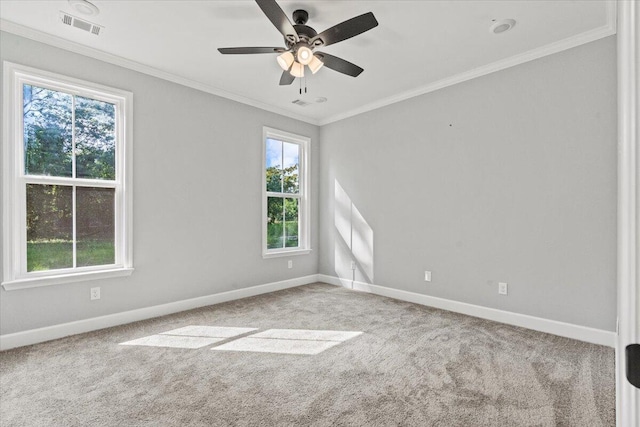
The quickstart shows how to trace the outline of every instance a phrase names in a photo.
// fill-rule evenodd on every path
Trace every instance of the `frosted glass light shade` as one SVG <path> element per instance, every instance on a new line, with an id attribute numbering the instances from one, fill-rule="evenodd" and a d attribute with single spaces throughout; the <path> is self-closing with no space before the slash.
<path id="1" fill-rule="evenodd" d="M 313 54 L 310 48 L 309 48 L 305 46 L 302 46 L 298 48 L 297 53 L 297 60 L 300 64 L 305 65 L 307 65 L 311 62 L 313 58 Z"/>
<path id="2" fill-rule="evenodd" d="M 296 77 L 300 78 L 304 77 L 304 65 L 301 64 L 297 62 L 294 62 L 291 68 L 290 74 Z"/>
<path id="3" fill-rule="evenodd" d="M 284 52 L 284 53 L 280 55 L 277 57 L 277 61 L 279 65 L 282 69 L 286 71 L 290 68 L 294 61 L 294 57 L 292 53 L 290 52 Z"/>
<path id="4" fill-rule="evenodd" d="M 315 74 L 324 64 L 322 61 L 315 56 L 314 55 L 308 66 L 312 73 Z"/>

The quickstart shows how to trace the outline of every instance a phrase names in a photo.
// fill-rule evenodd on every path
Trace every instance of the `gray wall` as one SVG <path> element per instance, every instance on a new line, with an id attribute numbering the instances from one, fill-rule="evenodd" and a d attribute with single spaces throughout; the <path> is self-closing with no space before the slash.
<path id="1" fill-rule="evenodd" d="M 356 280 L 409 291 L 611 331 L 616 327 L 616 55 L 615 36 L 607 38 L 322 127 L 320 134 L 320 273 L 351 279 L 350 261 L 357 261 Z M 498 281 L 509 283 L 509 296 L 497 295 Z M 433 282 L 424 282 L 424 270 L 432 270 Z"/>
<path id="2" fill-rule="evenodd" d="M 1 59 L 42 69 L 134 92 L 134 186 L 134 208 L 133 235 L 135 271 L 131 277 L 9 291 L 0 290 L 0 335 L 227 291 L 317 273 L 317 219 L 318 127 L 311 125 L 42 44 L 2 32 L 0 38 Z M 312 254 L 293 257 L 294 269 L 287 269 L 287 258 L 263 260 L 261 254 L 261 201 L 262 129 L 264 125 L 311 137 L 312 223 Z M 98 301 L 89 301 L 89 289 L 100 285 L 103 297 Z"/>

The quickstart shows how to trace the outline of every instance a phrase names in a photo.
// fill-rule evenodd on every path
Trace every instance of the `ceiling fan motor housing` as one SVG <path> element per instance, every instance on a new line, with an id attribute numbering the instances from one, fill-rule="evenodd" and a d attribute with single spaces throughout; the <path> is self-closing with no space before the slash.
<path id="1" fill-rule="evenodd" d="M 303 43 L 308 44 L 309 40 L 310 40 L 317 35 L 317 32 L 312 28 L 308 26 L 304 25 L 294 25 L 294 28 L 301 42 L 305 42 Z M 292 45 L 294 44 L 296 43 L 292 43 Z"/>
<path id="2" fill-rule="evenodd" d="M 305 25 L 308 19 L 308 13 L 304 10 L 297 10 L 293 12 L 293 17 L 295 24 L 293 27 L 297 34 L 300 41 L 297 43 L 285 37 L 285 43 L 289 49 L 293 48 L 301 43 L 302 43 L 313 50 L 313 46 L 309 44 L 309 40 L 310 40 L 318 34 L 312 27 Z"/>

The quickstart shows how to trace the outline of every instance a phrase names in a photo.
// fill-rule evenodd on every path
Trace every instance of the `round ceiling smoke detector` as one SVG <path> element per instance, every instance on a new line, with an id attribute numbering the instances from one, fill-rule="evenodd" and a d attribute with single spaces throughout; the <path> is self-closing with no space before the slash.
<path id="1" fill-rule="evenodd" d="M 68 0 L 68 2 L 73 9 L 82 14 L 87 15 L 99 15 L 99 9 L 93 4 L 85 0 Z"/>
<path id="2" fill-rule="evenodd" d="M 500 34 L 508 31 L 514 27 L 517 22 L 513 19 L 503 19 L 501 20 L 494 20 L 493 24 L 490 27 L 490 31 L 495 34 Z"/>

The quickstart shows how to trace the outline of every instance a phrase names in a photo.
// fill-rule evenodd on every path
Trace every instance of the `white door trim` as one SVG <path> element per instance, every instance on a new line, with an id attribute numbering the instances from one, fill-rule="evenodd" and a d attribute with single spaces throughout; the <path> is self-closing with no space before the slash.
<path id="1" fill-rule="evenodd" d="M 616 380 L 617 426 L 622 427 L 631 427 L 640 425 L 640 391 L 630 384 L 626 378 L 625 348 L 630 343 L 640 343 L 640 292 L 639 288 L 640 264 L 638 257 L 640 253 L 640 209 L 638 205 L 640 198 L 640 168 L 638 132 L 639 128 L 640 100 L 639 85 L 640 73 L 640 29 L 638 25 L 640 18 L 640 8 L 636 0 L 618 0 L 617 46 L 618 56 L 618 241 L 618 338 L 616 350 Z"/>

